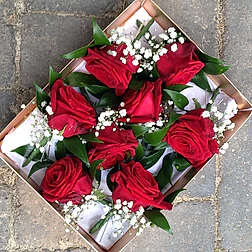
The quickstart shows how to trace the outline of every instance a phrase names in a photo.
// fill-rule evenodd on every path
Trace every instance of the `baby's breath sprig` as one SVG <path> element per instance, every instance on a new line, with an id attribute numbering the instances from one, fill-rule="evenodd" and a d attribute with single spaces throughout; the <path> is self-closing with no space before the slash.
<path id="1" fill-rule="evenodd" d="M 118 27 L 111 31 L 111 37 L 109 38 L 110 42 L 114 43 L 118 45 L 125 43 L 127 47 L 123 51 L 123 55 L 120 59 L 123 64 L 126 64 L 128 55 L 133 56 L 132 64 L 135 66 L 139 66 L 137 73 L 140 73 L 146 70 L 152 78 L 152 72 L 154 68 L 156 63 L 160 58 L 168 52 L 168 49 L 166 45 L 170 45 L 170 50 L 175 53 L 178 49 L 177 43 L 183 44 L 185 41 L 185 37 L 173 27 L 171 27 L 167 30 L 157 36 L 156 35 L 152 36 L 150 32 L 147 30 L 143 37 L 143 41 L 141 40 L 135 40 L 133 36 L 128 36 L 125 31 L 123 27 Z M 117 52 L 112 50 L 108 50 L 108 54 L 115 57 L 117 54 Z M 142 46 L 144 41 L 146 46 Z"/>
<path id="2" fill-rule="evenodd" d="M 50 140 L 45 144 L 49 146 L 52 145 L 52 141 L 54 140 L 63 141 L 64 138 L 62 134 L 63 134 L 64 129 L 61 131 L 54 129 L 53 131 L 48 125 L 48 120 L 47 115 L 43 114 L 38 108 L 35 108 L 31 114 L 31 118 L 32 122 L 31 126 L 32 126 L 30 134 L 30 138 L 31 140 L 29 145 L 34 146 L 39 149 L 42 154 L 45 150 L 46 146 L 41 146 L 41 142 L 45 137 Z"/>
<path id="3" fill-rule="evenodd" d="M 125 124 L 121 122 L 120 124 L 118 121 L 118 119 L 126 117 L 127 114 L 126 109 L 123 108 L 125 105 L 123 101 L 122 103 L 121 101 L 120 106 L 122 109 L 118 110 L 113 110 L 110 108 L 106 108 L 106 110 L 105 111 L 100 113 L 97 124 L 95 128 L 96 129 L 95 136 L 97 137 L 99 136 L 99 132 L 100 130 L 104 130 L 105 128 L 113 125 L 113 124 L 117 125 L 122 126 Z M 115 126 L 112 131 L 116 131 L 117 130 Z M 129 117 L 125 120 L 128 122 L 129 121 Z"/>

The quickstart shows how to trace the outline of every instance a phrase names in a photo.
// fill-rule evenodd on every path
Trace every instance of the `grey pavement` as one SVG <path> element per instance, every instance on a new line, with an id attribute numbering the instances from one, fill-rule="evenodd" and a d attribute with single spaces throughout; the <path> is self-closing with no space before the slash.
<path id="1" fill-rule="evenodd" d="M 59 55 L 77 48 L 89 42 L 91 38 L 91 16 L 95 16 L 99 24 L 104 27 L 112 21 L 131 1 L 119 0 L 0 0 L 0 57 L 1 61 L 0 76 L 0 131 L 20 110 L 20 105 L 29 101 L 36 94 L 32 87 L 34 82 L 42 86 L 47 83 L 48 64 L 52 65 L 56 70 L 60 70 L 68 61 L 60 59 Z M 225 155 L 215 157 L 192 181 L 187 187 L 187 191 L 177 199 L 173 211 L 166 214 L 175 235 L 171 236 L 156 228 L 146 230 L 141 236 L 133 240 L 124 251 L 146 251 L 195 252 L 199 251 L 230 252 L 252 252 L 252 139 L 251 128 L 252 120 L 250 119 L 231 141 L 229 149 Z M 157 0 L 156 3 L 182 27 L 198 44 L 205 52 L 215 56 L 219 56 L 232 66 L 227 75 L 251 102 L 252 98 L 251 88 L 252 60 L 252 4 L 251 0 L 238 1 L 234 0 Z M 0 161 L 0 251 L 46 251 L 62 251 L 75 252 L 92 250 L 79 236 L 72 232 L 66 233 L 67 226 L 8 168 Z"/>

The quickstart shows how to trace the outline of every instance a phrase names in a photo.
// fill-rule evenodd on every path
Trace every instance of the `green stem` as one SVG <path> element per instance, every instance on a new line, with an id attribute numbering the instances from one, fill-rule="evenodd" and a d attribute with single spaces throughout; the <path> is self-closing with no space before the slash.
<path id="1" fill-rule="evenodd" d="M 219 89 L 221 88 L 217 87 L 214 92 L 211 98 L 212 102 L 211 105 L 209 102 L 206 106 L 206 110 L 209 111 L 211 110 L 212 105 L 214 102 L 216 98 L 219 93 Z"/>
<path id="2" fill-rule="evenodd" d="M 111 209 L 106 215 L 104 219 L 100 219 L 90 230 L 90 234 L 93 234 L 104 226 L 113 215 L 113 213 L 114 209 Z"/>

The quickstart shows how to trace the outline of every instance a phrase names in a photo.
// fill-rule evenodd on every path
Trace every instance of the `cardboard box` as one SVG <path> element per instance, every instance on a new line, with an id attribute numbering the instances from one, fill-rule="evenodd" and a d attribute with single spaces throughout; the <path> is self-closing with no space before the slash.
<path id="1" fill-rule="evenodd" d="M 186 35 L 181 28 L 170 19 L 153 1 L 149 0 L 144 1 L 136 0 L 104 30 L 109 35 L 111 30 L 119 26 L 127 25 L 127 22 L 136 12 L 143 8 L 151 17 L 154 17 L 155 21 L 165 30 L 172 26 L 176 27 Z M 223 90 L 228 95 L 234 99 L 238 105 L 239 112 L 232 120 L 236 125 L 234 131 L 227 131 L 225 134 L 225 138 L 223 143 L 229 140 L 246 121 L 251 114 L 251 110 L 252 106 L 233 84 L 227 79 L 225 75 L 219 75 L 217 76 L 209 76 L 210 79 Z M 121 238 L 108 250 L 103 249 L 88 233 L 81 229 L 77 230 L 74 229 L 77 233 L 97 251 L 107 251 L 114 252 L 119 251 L 125 247 L 134 237 L 135 231 L 132 229 L 128 230 L 122 238 Z M 0 133 L 0 147 L 5 136 L 11 131 L 19 127 L 35 107 L 35 97 L 23 111 L 19 113 L 7 127 Z M 41 191 L 38 185 L 31 179 L 27 180 L 27 176 L 10 158 L 0 151 L 0 156 L 6 164 L 8 164 L 25 183 L 29 186 L 37 193 L 38 197 L 42 197 L 40 193 Z M 168 190 L 167 194 L 184 187 L 197 173 L 195 169 L 189 169 L 174 185 L 173 187 Z M 80 58 L 72 61 L 61 71 L 63 76 L 63 77 L 74 70 L 82 61 Z M 45 203 L 49 205 L 54 212 L 64 218 L 58 213 L 56 204 L 50 204 L 44 200 Z M 48 85 L 44 88 L 48 91 Z M 187 35 L 187 39 L 192 41 Z"/>

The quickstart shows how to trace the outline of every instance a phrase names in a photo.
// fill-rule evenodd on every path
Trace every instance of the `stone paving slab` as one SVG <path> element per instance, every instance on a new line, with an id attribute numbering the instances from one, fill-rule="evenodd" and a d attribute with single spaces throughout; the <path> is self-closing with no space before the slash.
<path id="1" fill-rule="evenodd" d="M 61 59 L 60 55 L 64 54 L 77 49 L 89 43 L 92 39 L 92 23 L 91 18 L 81 18 L 56 16 L 37 14 L 30 14 L 22 16 L 23 29 L 22 33 L 21 58 L 21 79 L 20 77 L 21 86 L 28 87 L 32 87 L 34 83 L 44 86 L 48 81 L 48 73 L 49 65 L 52 65 L 55 70 L 59 71 L 67 64 L 69 60 Z M 98 19 L 97 22 L 104 28 L 109 22 L 110 24 L 111 18 L 106 19 Z"/>
<path id="2" fill-rule="evenodd" d="M 21 248 L 32 249 L 32 248 L 55 249 L 60 249 L 77 248 L 81 248 L 83 252 L 89 250 L 89 245 L 76 234 L 71 231 L 68 234 L 65 230 L 70 228 L 33 192 L 19 179 L 18 179 L 16 187 L 18 201 L 20 205 L 17 210 L 17 215 L 15 223 L 15 229 L 16 239 L 17 245 Z"/>
<path id="3" fill-rule="evenodd" d="M 60 0 L 62 1 L 54 0 L 49 1 L 39 0 L 28 0 L 27 3 L 28 10 L 32 10 L 49 11 L 73 13 L 77 13 L 83 15 L 92 15 L 113 16 L 117 16 L 122 10 L 122 5 L 123 7 L 122 1 L 118 0 L 113 0 L 99 1 L 99 8 L 97 8 L 97 0 L 72 0 L 70 5 L 68 0 Z"/>
<path id="4" fill-rule="evenodd" d="M 165 252 L 169 251 L 174 252 L 190 252 L 195 251 L 213 252 L 214 248 L 214 226 L 213 207 L 209 202 L 194 203 L 183 203 L 176 206 L 174 208 L 171 212 L 166 212 L 165 214 L 170 224 L 174 234 L 173 236 L 160 229 L 155 227 L 146 229 L 142 235 L 134 239 L 124 251 L 127 252 L 143 251 L 148 252 L 161 251 Z"/>
<path id="5" fill-rule="evenodd" d="M 197 175 L 192 179 L 186 187 L 185 186 L 186 191 L 180 193 L 179 196 L 183 196 L 187 198 L 190 197 L 208 197 L 214 194 L 215 188 L 215 172 L 216 174 L 215 167 L 216 157 L 214 157 Z"/>
<path id="6" fill-rule="evenodd" d="M 6 24 L 4 20 L 0 17 L 0 39 L 1 43 L 0 50 L 0 57 L 1 61 L 0 76 L 1 76 L 0 81 L 0 87 L 8 87 L 13 82 L 15 75 L 15 45 L 14 32 L 13 28 L 7 25 Z M 1 14 L 1 9 L 0 12 Z"/>
<path id="7" fill-rule="evenodd" d="M 227 72 L 227 75 L 247 98 L 251 101 L 252 99 L 251 77 L 252 71 L 252 18 L 251 14 L 252 6 L 252 1 L 248 0 L 238 1 L 232 0 L 226 2 L 226 25 L 225 44 L 224 57 L 227 63 L 232 65 L 231 70 Z"/>
<path id="8" fill-rule="evenodd" d="M 163 0 L 155 0 L 154 2 L 158 4 L 166 14 L 176 22 L 187 34 L 192 39 L 207 53 L 213 55 L 217 56 L 218 50 L 216 37 L 217 37 L 216 21 L 216 17 L 215 13 L 216 5 L 215 1 L 200 0 L 192 0 L 188 1 L 182 0 L 171 0 L 167 1 Z M 127 3 L 134 2 L 128 0 Z"/>
<path id="9" fill-rule="evenodd" d="M 252 168 L 251 164 L 252 144 L 251 137 L 252 121 L 251 118 L 239 133 L 232 139 L 229 150 L 222 158 L 222 182 L 220 188 L 220 230 L 221 246 L 225 249 L 233 251 L 234 250 L 240 251 L 248 249 L 252 250 L 252 202 L 251 198 L 252 192 Z"/>
<path id="10" fill-rule="evenodd" d="M 10 90 L 0 90 L 0 98 L 1 96 L 0 103 L 0 131 L 2 131 L 7 124 L 15 117 L 15 113 L 10 110 L 15 103 L 16 98 L 14 92 Z"/>

